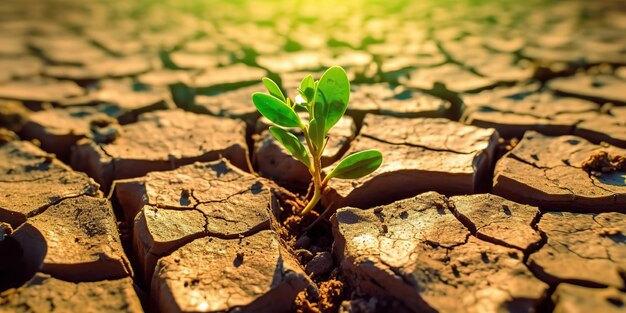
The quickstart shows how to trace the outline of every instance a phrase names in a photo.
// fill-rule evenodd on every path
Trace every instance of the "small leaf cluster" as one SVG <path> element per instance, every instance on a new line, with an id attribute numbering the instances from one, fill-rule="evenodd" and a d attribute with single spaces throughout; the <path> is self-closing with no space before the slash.
<path id="1" fill-rule="evenodd" d="M 263 78 L 263 82 L 269 93 L 253 93 L 252 99 L 255 106 L 262 115 L 276 125 L 270 127 L 269 131 L 284 148 L 308 168 L 313 178 L 314 194 L 308 205 L 299 213 L 304 214 L 309 212 L 319 200 L 322 191 L 330 178 L 349 179 L 355 179 L 369 174 L 377 169 L 382 163 L 382 154 L 377 150 L 367 150 L 358 152 L 346 157 L 327 175 L 322 179 L 321 157 L 328 141 L 328 133 L 339 121 L 346 112 L 350 96 L 350 86 L 348 77 L 343 68 L 335 66 L 328 69 L 319 80 L 314 80 L 311 75 L 306 76 L 301 82 L 297 90 L 298 94 L 293 101 L 284 95 L 278 85 L 269 78 Z M 294 135 L 284 128 L 300 128 L 304 135 L 307 147 Z M 296 110 L 306 111 L 309 115 L 308 123 L 303 123 Z"/>

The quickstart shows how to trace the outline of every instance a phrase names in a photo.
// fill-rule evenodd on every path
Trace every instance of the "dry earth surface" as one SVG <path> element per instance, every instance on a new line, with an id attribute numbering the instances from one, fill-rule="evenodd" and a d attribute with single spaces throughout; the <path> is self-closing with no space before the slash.
<path id="1" fill-rule="evenodd" d="M 0 312 L 7 312 L 482 312 L 626 312 L 626 8 L 623 1 L 276 1 L 132 1 L 24 0 L 0 2 Z M 344 66 L 351 81 L 351 99 L 346 115 L 331 133 L 321 164 L 329 171 L 344 155 L 374 147 L 383 153 L 384 163 L 376 172 L 357 180 L 332 180 L 314 213 L 302 218 L 294 215 L 306 194 L 311 175 L 274 140 L 267 129 L 271 124 L 257 113 L 249 95 L 265 89 L 259 79 L 269 75 L 293 98 L 300 79 L 311 73 L 316 79 L 332 65 Z"/>

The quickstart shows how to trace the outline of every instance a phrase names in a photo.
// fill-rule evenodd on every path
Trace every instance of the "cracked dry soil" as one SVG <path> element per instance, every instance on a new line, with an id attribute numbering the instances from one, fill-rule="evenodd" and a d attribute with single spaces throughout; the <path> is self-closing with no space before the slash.
<path id="1" fill-rule="evenodd" d="M 279 2 L 127 1 L 27 0 L 0 2 L 0 312 L 298 312 L 302 313 L 449 312 L 626 312 L 626 37 L 626 10 L 620 1 L 392 1 L 287 1 Z M 322 163 L 328 171 L 345 155 L 364 149 L 379 149 L 386 160 L 376 172 L 355 181 L 332 180 L 318 207 L 306 217 L 293 213 L 304 204 L 310 176 L 267 132 L 269 124 L 253 107 L 249 94 L 265 90 L 260 81 L 263 76 L 273 77 L 291 98 L 305 74 L 319 78 L 325 67 L 344 66 L 352 83 L 348 112 L 331 133 Z"/>

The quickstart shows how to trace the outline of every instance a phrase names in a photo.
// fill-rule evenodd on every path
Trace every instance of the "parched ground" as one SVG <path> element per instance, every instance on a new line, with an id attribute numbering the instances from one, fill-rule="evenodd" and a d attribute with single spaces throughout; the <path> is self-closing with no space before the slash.
<path id="1" fill-rule="evenodd" d="M 0 2 L 0 312 L 482 312 L 626 312 L 626 7 L 623 1 L 199 1 L 133 1 L 24 0 Z M 317 78 L 331 65 L 344 66 L 351 80 L 351 99 L 347 114 L 331 132 L 322 163 L 328 170 L 345 155 L 365 149 L 380 149 L 385 163 L 374 173 L 354 181 L 332 180 L 318 208 L 306 218 L 295 217 L 292 211 L 303 203 L 310 177 L 306 168 L 284 151 L 267 130 L 270 123 L 257 113 L 249 95 L 264 89 L 260 78 L 270 76 L 293 98 L 300 79 L 309 74 Z"/>

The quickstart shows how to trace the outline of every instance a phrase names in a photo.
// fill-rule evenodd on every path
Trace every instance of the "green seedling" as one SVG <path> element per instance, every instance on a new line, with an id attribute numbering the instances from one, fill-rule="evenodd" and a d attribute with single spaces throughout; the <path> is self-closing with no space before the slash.
<path id="1" fill-rule="evenodd" d="M 313 195 L 304 208 L 298 213 L 304 216 L 314 208 L 321 198 L 322 193 L 331 178 L 344 179 L 356 179 L 372 173 L 382 164 L 382 153 L 377 150 L 365 150 L 350 155 L 341 160 L 337 166 L 324 177 L 321 165 L 321 158 L 327 143 L 329 131 L 341 118 L 345 114 L 350 96 L 350 87 L 348 78 L 343 68 L 335 66 L 328 69 L 317 82 L 310 74 L 302 80 L 298 89 L 298 96 L 293 101 L 284 95 L 276 83 L 268 78 L 263 78 L 263 82 L 269 93 L 253 93 L 252 99 L 255 106 L 259 112 L 277 126 L 270 126 L 269 131 L 284 148 L 308 168 L 312 176 L 313 186 Z M 294 135 L 284 128 L 300 128 L 304 135 L 306 146 Z M 309 122 L 305 125 L 296 112 L 296 108 L 307 111 L 309 115 Z"/>

